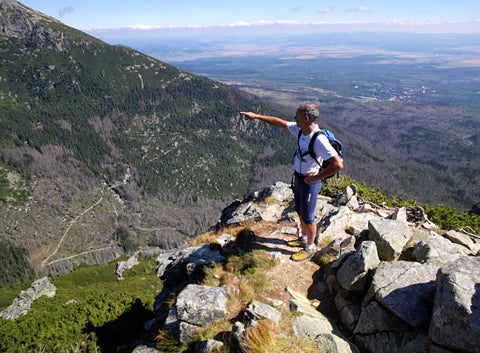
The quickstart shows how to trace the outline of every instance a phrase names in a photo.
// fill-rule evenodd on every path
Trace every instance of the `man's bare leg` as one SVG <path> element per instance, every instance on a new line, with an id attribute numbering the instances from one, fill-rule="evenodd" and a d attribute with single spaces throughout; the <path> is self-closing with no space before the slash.
<path id="1" fill-rule="evenodd" d="M 307 239 L 306 244 L 309 246 L 313 246 L 316 235 L 317 230 L 317 226 L 316 222 L 314 222 L 310 224 L 305 223 L 302 218 L 303 217 L 299 217 L 300 219 L 300 226 L 302 234 L 307 236 Z"/>

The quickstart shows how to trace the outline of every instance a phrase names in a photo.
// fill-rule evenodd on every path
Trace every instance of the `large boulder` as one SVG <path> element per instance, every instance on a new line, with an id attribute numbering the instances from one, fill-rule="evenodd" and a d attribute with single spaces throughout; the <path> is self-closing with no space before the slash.
<path id="1" fill-rule="evenodd" d="M 243 223 L 251 220 L 258 221 L 262 219 L 261 213 L 255 203 L 253 202 L 242 203 L 240 200 L 235 200 L 222 211 L 221 217 L 219 221 L 219 225 L 223 227 L 229 225 Z"/>
<path id="2" fill-rule="evenodd" d="M 206 327 L 215 322 L 224 318 L 227 313 L 227 295 L 225 287 L 213 287 L 201 285 L 190 284 L 179 294 L 176 301 L 177 317 L 180 320 L 197 326 Z"/>
<path id="3" fill-rule="evenodd" d="M 454 350 L 469 352 L 480 352 L 480 257 L 462 257 L 446 264 L 438 270 L 437 279 L 437 286 L 433 309 L 433 313 L 429 331 L 429 335 L 432 340 L 440 345 L 445 346 Z"/>
<path id="4" fill-rule="evenodd" d="M 396 262 L 382 262 L 375 272 L 369 292 L 363 301 L 367 303 L 371 301 L 372 297 L 380 304 L 412 327 L 425 329 L 429 325 L 432 308 L 435 289 L 435 282 L 437 269 L 438 268 L 413 262 L 401 261 Z"/>
<path id="5" fill-rule="evenodd" d="M 332 323 L 325 315 L 313 308 L 308 299 L 303 295 L 288 288 L 288 291 L 294 299 L 290 303 L 291 310 L 298 313 L 293 322 L 293 330 L 296 337 L 302 340 L 306 340 L 313 341 L 321 352 L 332 353 L 359 353 L 358 348 L 343 335 Z"/>
<path id="6" fill-rule="evenodd" d="M 402 345 L 403 338 L 403 334 L 408 328 L 406 324 L 376 301 L 373 301 L 363 306 L 357 325 L 354 330 L 355 343 L 362 349 L 362 352 L 383 353 L 399 352 Z"/>
<path id="7" fill-rule="evenodd" d="M 369 271 L 375 269 L 380 263 L 375 242 L 371 241 L 363 241 L 358 250 L 350 254 L 338 270 L 336 274 L 338 282 L 344 289 L 354 291 L 360 291 L 364 290 L 367 275 Z"/>
<path id="8" fill-rule="evenodd" d="M 182 344 L 188 344 L 192 343 L 199 327 L 205 328 L 218 321 L 223 320 L 228 313 L 227 306 L 227 293 L 225 287 L 212 287 L 203 285 L 189 284 L 178 295 L 175 305 L 170 311 L 166 321 L 165 326 L 171 334 L 177 337 Z"/>
<path id="9" fill-rule="evenodd" d="M 403 248 L 412 237 L 413 233 L 410 227 L 405 222 L 387 219 L 371 220 L 368 225 L 369 233 L 369 240 L 375 241 L 377 248 L 380 260 L 385 261 L 392 261 L 397 259 L 402 252 Z"/>
<path id="10" fill-rule="evenodd" d="M 440 267 L 446 263 L 455 259 L 466 256 L 469 252 L 465 247 L 453 243 L 449 240 L 438 235 L 436 236 L 431 236 L 425 239 L 416 242 L 412 254 L 417 261 L 433 266 Z"/>

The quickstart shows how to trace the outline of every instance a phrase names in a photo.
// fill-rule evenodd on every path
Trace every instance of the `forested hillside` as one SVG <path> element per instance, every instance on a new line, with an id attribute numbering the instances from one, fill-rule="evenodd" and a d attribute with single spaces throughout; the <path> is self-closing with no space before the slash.
<path id="1" fill-rule="evenodd" d="M 187 73 L 128 48 L 109 45 L 11 0 L 0 0 L 0 63 L 1 67 L 0 98 L 0 236 L 5 248 L 26 249 L 28 260 L 37 273 L 61 273 L 69 271 L 79 262 L 100 263 L 142 246 L 173 247 L 203 228 L 212 224 L 227 199 L 245 194 L 253 181 L 261 182 L 263 169 L 257 172 L 252 166 L 261 158 L 263 166 L 275 167 L 285 162 L 291 154 L 286 152 L 285 134 L 262 126 L 246 125 L 239 115 L 240 110 L 259 110 L 279 114 L 251 96 L 219 83 Z M 266 174 L 273 180 L 275 174 L 272 170 Z"/>

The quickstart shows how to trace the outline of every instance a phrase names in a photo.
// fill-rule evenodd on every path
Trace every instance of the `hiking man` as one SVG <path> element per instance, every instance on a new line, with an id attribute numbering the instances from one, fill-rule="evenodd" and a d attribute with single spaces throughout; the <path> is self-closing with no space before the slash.
<path id="1" fill-rule="evenodd" d="M 263 115 L 251 112 L 240 112 L 246 120 L 260 120 L 272 126 L 288 130 L 294 136 L 299 139 L 297 145 L 297 151 L 295 155 L 294 168 L 295 181 L 294 186 L 295 211 L 299 214 L 301 235 L 297 240 L 287 242 L 291 246 L 303 247 L 303 249 L 292 255 L 291 259 L 295 261 L 303 261 L 311 258 L 314 253 L 314 242 L 317 231 L 317 225 L 315 221 L 315 212 L 317 200 L 322 184 L 322 179 L 333 175 L 343 168 L 343 162 L 324 134 L 320 132 L 313 145 L 313 150 L 317 161 L 310 156 L 308 152 L 309 143 L 315 132 L 320 130 L 315 121 L 320 115 L 314 103 L 304 103 L 299 105 L 294 118 L 295 122 L 289 122 L 277 117 Z M 320 172 L 320 166 L 324 160 L 329 160 L 329 166 Z"/>

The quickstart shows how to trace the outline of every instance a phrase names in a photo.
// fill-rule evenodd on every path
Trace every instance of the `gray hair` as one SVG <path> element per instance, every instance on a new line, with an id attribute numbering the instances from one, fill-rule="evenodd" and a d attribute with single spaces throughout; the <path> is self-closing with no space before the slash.
<path id="1" fill-rule="evenodd" d="M 309 116 L 311 121 L 315 121 L 320 115 L 320 114 L 315 104 L 313 103 L 303 103 L 299 105 L 298 109 L 302 110 L 306 113 L 305 114 Z"/>

